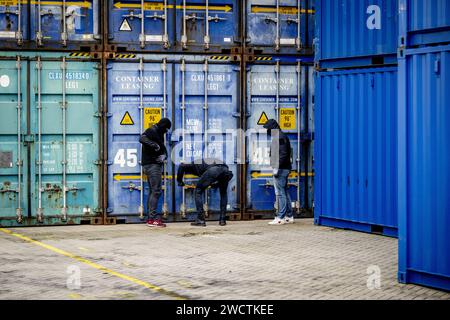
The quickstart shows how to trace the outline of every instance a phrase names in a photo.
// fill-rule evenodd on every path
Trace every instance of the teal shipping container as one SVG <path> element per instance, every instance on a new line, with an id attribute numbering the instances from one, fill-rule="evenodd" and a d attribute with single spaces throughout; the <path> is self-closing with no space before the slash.
<path id="1" fill-rule="evenodd" d="M 88 220 L 100 213 L 99 206 L 100 151 L 99 134 L 100 124 L 98 111 L 100 104 L 99 90 L 101 86 L 99 74 L 99 63 L 88 59 L 72 58 L 70 54 L 23 53 L 19 56 L 9 53 L 0 53 L 0 222 L 0 226 L 32 225 L 75 224 Z"/>

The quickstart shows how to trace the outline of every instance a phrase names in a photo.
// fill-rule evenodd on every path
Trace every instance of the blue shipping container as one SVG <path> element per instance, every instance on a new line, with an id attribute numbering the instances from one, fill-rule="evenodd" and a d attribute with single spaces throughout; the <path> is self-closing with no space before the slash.
<path id="1" fill-rule="evenodd" d="M 3 49 L 12 49 L 19 48 L 23 45 L 23 41 L 29 39 L 28 32 L 27 24 L 28 14 L 28 5 L 21 2 L 23 1 L 16 1 L 15 5 L 0 2 L 0 47 Z"/>
<path id="2" fill-rule="evenodd" d="M 450 76 L 450 46 L 407 50 L 399 61 L 398 156 L 399 169 L 398 174 L 399 248 L 399 281 L 405 283 L 413 283 L 450 290 L 450 200 L 449 196 L 450 184 L 450 102 L 448 93 Z"/>
<path id="3" fill-rule="evenodd" d="M 109 15 L 108 28 L 108 42 L 112 51 L 137 51 L 160 52 L 165 50 L 173 52 L 185 51 L 190 52 L 236 53 L 231 48 L 240 46 L 241 39 L 240 30 L 240 9 L 238 0 L 192 0 L 188 1 L 182 0 L 147 0 L 143 1 L 115 0 L 108 0 Z"/>
<path id="4" fill-rule="evenodd" d="M 446 43 L 450 42 L 450 0 L 399 0 L 400 26 L 400 46 L 412 46 L 433 44 L 440 43 Z"/>
<path id="5" fill-rule="evenodd" d="M 114 60 L 109 62 L 108 77 L 108 105 L 110 117 L 108 123 L 108 215 L 131 222 L 136 222 L 147 215 L 146 203 L 148 188 L 145 177 L 141 177 L 141 167 L 139 163 L 141 148 L 138 140 L 140 133 L 163 117 L 172 119 L 172 133 L 166 137 L 169 148 L 169 157 L 163 176 L 163 194 L 160 200 L 158 211 L 164 213 L 166 217 L 173 213 L 180 213 L 181 218 L 192 218 L 195 212 L 194 189 L 197 177 L 186 176 L 186 186 L 182 188 L 174 184 L 177 168 L 182 161 L 189 162 L 203 158 L 206 142 L 208 157 L 225 161 L 233 172 L 234 176 L 229 185 L 228 210 L 232 211 L 238 207 L 239 181 L 236 159 L 237 131 L 239 124 L 239 67 L 229 62 L 231 57 L 179 56 L 152 56 L 150 60 L 122 62 Z M 208 211 L 219 211 L 219 191 L 210 189 L 208 193 Z M 173 220 L 179 217 L 172 215 Z"/>
<path id="6" fill-rule="evenodd" d="M 292 159 L 293 167 L 289 181 L 289 187 L 292 206 L 298 212 L 312 207 L 312 183 L 313 179 L 310 143 L 302 144 L 308 135 L 307 129 L 312 121 L 305 116 L 312 116 L 312 100 L 313 90 L 309 90 L 306 82 L 313 83 L 313 67 L 309 65 L 303 65 L 301 60 L 286 63 L 282 59 L 271 62 L 257 62 L 247 65 L 247 115 L 247 134 L 246 143 L 248 164 L 247 169 L 247 209 L 253 211 L 273 211 L 275 203 L 275 196 L 272 173 L 269 160 L 270 138 L 262 125 L 269 119 L 278 119 L 281 127 L 289 136 L 293 153 Z"/>
<path id="7" fill-rule="evenodd" d="M 345 65 L 342 59 L 355 58 L 361 59 L 359 66 L 372 64 L 372 57 L 376 56 L 395 55 L 397 51 L 398 19 L 397 0 L 316 0 L 316 24 L 315 59 L 324 68 Z M 379 60 L 373 64 L 380 64 Z"/>
<path id="8" fill-rule="evenodd" d="M 0 54 L 5 56 L 0 63 L 0 98 L 4 105 L 1 115 L 0 143 L 0 226 L 48 224 L 76 224 L 83 220 L 89 220 L 101 212 L 99 203 L 100 193 L 99 183 L 101 170 L 99 135 L 100 123 L 98 115 L 99 105 L 99 63 L 87 60 L 80 61 L 60 54 L 32 53 L 22 53 L 20 57 L 15 57 L 13 52 Z"/>
<path id="9" fill-rule="evenodd" d="M 361 69 L 326 72 L 318 72 L 316 78 L 315 133 L 315 223 L 321 225 L 358 230 L 368 232 L 381 232 L 386 235 L 396 236 L 397 231 L 397 189 L 396 185 L 397 165 L 396 158 L 397 128 L 397 67 Z"/>
<path id="10" fill-rule="evenodd" d="M 246 27 L 246 46 L 255 50 L 259 50 L 263 53 L 303 53 L 303 49 L 311 49 L 314 32 L 314 1 L 298 0 L 250 0 L 246 2 L 246 13 L 245 17 Z"/>

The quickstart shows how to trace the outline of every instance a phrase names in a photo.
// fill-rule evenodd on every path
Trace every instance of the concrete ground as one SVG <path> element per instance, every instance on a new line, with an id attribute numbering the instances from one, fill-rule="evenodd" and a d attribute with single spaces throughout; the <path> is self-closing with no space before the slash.
<path id="1" fill-rule="evenodd" d="M 294 225 L 268 226 L 266 221 L 231 222 L 225 227 L 219 227 L 216 222 L 210 222 L 206 228 L 195 228 L 186 223 L 169 224 L 166 229 L 151 229 L 143 225 L 84 226 L 0 229 L 0 299 L 244 299 L 450 299 L 449 293 L 413 285 L 402 285 L 397 283 L 397 239 L 380 236 L 314 226 L 312 219 L 298 220 Z"/>

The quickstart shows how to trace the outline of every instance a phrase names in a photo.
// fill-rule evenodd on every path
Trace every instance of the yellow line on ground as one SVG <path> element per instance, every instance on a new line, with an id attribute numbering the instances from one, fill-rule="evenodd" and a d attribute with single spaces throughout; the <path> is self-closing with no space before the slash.
<path id="1" fill-rule="evenodd" d="M 18 238 L 27 242 L 32 243 L 39 246 L 59 254 L 70 258 L 96 269 L 109 274 L 128 281 L 146 288 L 159 293 L 169 296 L 178 300 L 186 300 L 187 298 L 152 284 L 124 274 L 117 272 L 95 263 L 89 260 L 68 252 L 38 241 L 25 236 L 3 228 L 0 228 L 0 231 L 7 234 Z"/>

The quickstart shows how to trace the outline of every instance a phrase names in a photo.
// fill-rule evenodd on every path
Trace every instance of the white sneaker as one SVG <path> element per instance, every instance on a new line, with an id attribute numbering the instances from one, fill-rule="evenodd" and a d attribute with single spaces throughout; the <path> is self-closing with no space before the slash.
<path id="1" fill-rule="evenodd" d="M 291 224 L 295 222 L 294 219 L 294 217 L 286 217 L 285 219 L 285 223 L 287 224 Z"/>
<path id="2" fill-rule="evenodd" d="M 270 225 L 282 225 L 286 223 L 284 219 L 279 219 L 281 218 L 276 217 L 274 220 L 268 223 Z"/>

